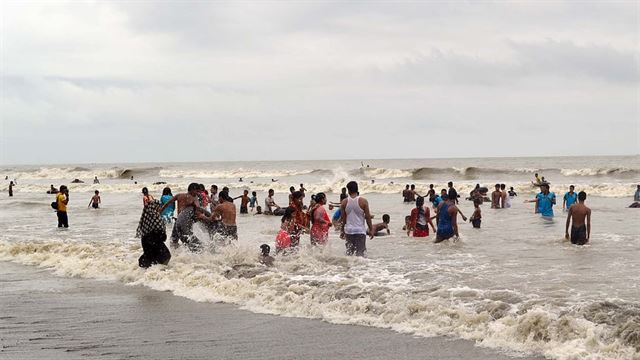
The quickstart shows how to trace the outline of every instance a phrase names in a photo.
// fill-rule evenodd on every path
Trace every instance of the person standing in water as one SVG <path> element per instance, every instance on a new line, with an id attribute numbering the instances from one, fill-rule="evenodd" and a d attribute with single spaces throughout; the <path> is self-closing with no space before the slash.
<path id="1" fill-rule="evenodd" d="M 554 193 L 549 191 L 551 189 L 547 183 L 540 185 L 541 192 L 537 194 L 535 199 L 531 200 L 527 200 L 524 202 L 535 203 L 535 213 L 540 213 L 544 217 L 554 217 L 553 207 L 556 203 L 556 197 Z"/>
<path id="2" fill-rule="evenodd" d="M 95 184 L 100 184 L 99 180 L 98 180 L 97 176 L 95 176 L 93 182 Z"/>
<path id="3" fill-rule="evenodd" d="M 634 195 L 634 201 L 636 202 L 640 202 L 640 185 L 637 185 L 637 189 Z"/>
<path id="4" fill-rule="evenodd" d="M 575 188 L 574 185 L 570 185 L 569 190 L 564 196 L 563 199 L 563 211 L 569 209 L 573 204 L 577 202 L 577 195 L 574 191 Z"/>
<path id="5" fill-rule="evenodd" d="M 469 219 L 473 226 L 473 228 L 480 228 L 481 226 L 481 217 L 482 219 L 480 205 L 483 203 L 479 200 L 474 200 L 474 211 L 470 218 L 471 219 Z"/>
<path id="6" fill-rule="evenodd" d="M 97 190 L 95 190 L 95 194 L 94 195 L 91 199 L 89 204 L 87 208 L 92 207 L 95 209 L 98 209 L 101 202 L 101 199 L 99 195 L 99 191 Z"/>
<path id="7" fill-rule="evenodd" d="M 456 241 L 459 237 L 457 222 L 457 216 L 459 212 L 454 200 L 448 198 L 448 194 L 442 194 L 442 201 L 438 206 L 437 213 L 438 223 L 435 243 L 441 242 L 455 236 Z M 464 222 L 467 220 L 465 216 L 461 214 Z"/>
<path id="8" fill-rule="evenodd" d="M 502 193 L 500 190 L 500 184 L 495 184 L 495 190 L 492 192 L 491 197 L 492 202 L 491 203 L 491 207 L 492 209 L 496 209 L 501 208 L 501 205 Z"/>
<path id="9" fill-rule="evenodd" d="M 329 230 L 332 224 L 327 211 L 324 206 L 327 202 L 326 195 L 322 192 L 315 195 L 316 204 L 311 208 L 309 216 L 312 224 L 310 231 L 311 245 L 324 245 L 327 243 Z"/>
<path id="10" fill-rule="evenodd" d="M 12 181 L 10 181 L 9 187 L 8 191 L 9 197 L 13 197 L 13 190 L 14 182 Z"/>
<path id="11" fill-rule="evenodd" d="M 171 224 L 172 220 L 175 209 L 175 204 L 171 204 L 165 208 L 161 213 L 161 218 L 165 224 Z M 160 201 L 161 207 L 168 202 L 173 196 L 170 187 L 165 187 L 161 196 Z"/>
<path id="12" fill-rule="evenodd" d="M 500 184 L 501 194 L 501 203 L 503 208 L 511 208 L 511 201 L 506 190 L 506 184 Z"/>
<path id="13" fill-rule="evenodd" d="M 58 228 L 62 227 L 69 228 L 68 221 L 67 207 L 69 200 L 69 193 L 68 189 L 65 185 L 61 185 L 60 190 L 56 197 L 57 207 L 57 212 L 56 210 L 58 221 Z"/>
<path id="14" fill-rule="evenodd" d="M 153 196 L 149 194 L 147 186 L 142 188 L 143 200 L 143 206 L 154 200 Z"/>
<path id="15" fill-rule="evenodd" d="M 458 204 L 458 196 L 457 190 L 453 187 L 454 185 L 452 181 L 448 182 L 448 188 L 449 188 L 448 192 L 448 196 L 449 200 L 453 201 L 454 204 Z"/>
<path id="16" fill-rule="evenodd" d="M 589 242 L 591 229 L 591 209 L 586 206 L 585 202 L 587 195 L 583 190 L 577 196 L 579 202 L 568 208 L 568 212 L 565 230 L 565 238 L 570 239 L 572 244 L 581 245 L 587 244 Z M 569 227 L 571 222 L 573 222 L 570 235 L 569 234 Z"/>
<path id="17" fill-rule="evenodd" d="M 196 212 L 207 213 L 207 211 L 199 206 L 197 199 L 197 194 L 199 190 L 199 184 L 195 183 L 190 183 L 186 193 L 177 194 L 164 203 L 160 209 L 160 214 L 162 212 L 177 201 L 177 217 L 171 234 L 172 246 L 177 246 L 179 241 L 181 241 L 187 244 L 191 241 L 192 229 Z"/>
<path id="18" fill-rule="evenodd" d="M 427 237 L 429 234 L 429 230 L 428 225 L 430 225 L 434 233 L 436 231 L 432 221 L 429 208 L 424 206 L 424 197 L 418 196 L 416 203 L 416 207 L 411 211 L 411 215 L 409 228 L 407 228 L 407 235 L 409 236 L 410 232 L 413 231 L 413 237 Z"/>
<path id="19" fill-rule="evenodd" d="M 348 256 L 354 255 L 364 257 L 366 250 L 366 246 L 367 228 L 365 228 L 365 223 L 368 228 L 368 232 L 371 239 L 375 236 L 372 224 L 368 201 L 364 198 L 359 196 L 358 185 L 356 181 L 352 181 L 347 184 L 348 196 L 340 205 L 341 213 L 340 223 L 344 224 L 341 233 L 341 238 L 345 239 L 346 253 Z"/>

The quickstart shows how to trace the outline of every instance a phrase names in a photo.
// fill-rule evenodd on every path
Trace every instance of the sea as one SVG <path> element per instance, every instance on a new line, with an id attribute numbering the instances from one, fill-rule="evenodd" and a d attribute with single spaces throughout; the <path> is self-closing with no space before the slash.
<path id="1" fill-rule="evenodd" d="M 498 349 L 514 356 L 536 354 L 552 359 L 640 359 L 640 209 L 629 208 L 640 179 L 640 156 L 605 156 L 601 157 L 575 157 L 288 161 L 117 164 L 1 165 L 2 191 L 0 198 L 0 261 L 14 262 L 48 269 L 58 276 L 86 278 L 143 286 L 200 302 L 225 302 L 256 313 L 317 319 L 331 323 L 378 327 L 422 337 L 445 336 L 472 340 L 479 346 Z M 142 186 L 158 199 L 164 187 L 170 187 L 174 194 L 185 191 L 190 182 L 229 187 L 234 198 L 245 190 L 256 191 L 261 206 L 268 190 L 274 188 L 276 203 L 286 206 L 289 187 L 303 184 L 309 193 L 326 192 L 330 201 L 338 201 L 340 189 L 353 179 L 359 183 L 361 195 L 368 199 L 376 223 L 389 213 L 391 234 L 367 240 L 367 258 L 346 257 L 344 242 L 332 229 L 327 247 L 314 248 L 305 236 L 299 253 L 276 257 L 274 268 L 259 264 L 260 244 L 273 244 L 281 223 L 279 217 L 253 214 L 238 215 L 238 242 L 224 247 L 213 241 L 197 254 L 183 247 L 173 250 L 169 266 L 158 265 L 145 270 L 136 265 L 142 249 L 135 233 L 142 209 Z M 468 223 L 460 223 L 460 240 L 433 244 L 433 234 L 426 238 L 411 238 L 401 229 L 414 204 L 403 203 L 401 193 L 406 184 L 415 184 L 418 193 L 425 194 L 430 183 L 439 191 L 451 180 L 461 196 L 460 208 L 467 217 L 474 211 L 472 203 L 464 199 L 477 183 L 490 189 L 499 182 L 517 191 L 510 209 L 494 209 L 482 204 L 482 229 L 475 229 Z M 577 247 L 564 238 L 566 214 L 562 209 L 562 198 L 570 185 L 588 194 L 586 203 L 592 210 L 592 233 L 589 245 Z M 558 199 L 554 219 L 540 217 L 526 200 L 534 198 L 538 188 L 531 184 L 535 172 L 546 178 Z M 65 184 L 70 188 L 69 229 L 59 229 L 51 203 L 54 199 L 46 190 Z M 99 189 L 102 201 L 100 210 L 87 208 L 94 191 Z M 15 180 L 14 197 L 7 197 L 9 180 Z M 204 231 L 196 224 L 195 232 L 205 238 Z M 96 175 L 101 184 L 92 184 Z M 70 183 L 77 178 L 85 183 Z"/>

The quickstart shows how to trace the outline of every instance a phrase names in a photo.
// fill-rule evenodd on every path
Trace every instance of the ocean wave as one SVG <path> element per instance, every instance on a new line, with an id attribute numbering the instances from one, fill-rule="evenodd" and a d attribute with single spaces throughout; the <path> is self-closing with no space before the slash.
<path id="1" fill-rule="evenodd" d="M 210 178 L 224 179 L 253 178 L 273 178 L 277 179 L 282 177 L 302 175 L 313 174 L 322 174 L 326 172 L 326 170 L 319 169 L 309 170 L 257 170 L 253 169 L 237 168 L 238 169 L 226 170 L 210 170 L 188 169 L 164 169 L 159 171 L 159 176 L 163 178 L 193 178 L 197 179 Z"/>
<path id="2" fill-rule="evenodd" d="M 560 173 L 565 176 L 595 176 L 618 175 L 638 175 L 640 172 L 636 169 L 623 168 L 594 168 L 572 169 L 561 169 Z"/>
<path id="3" fill-rule="evenodd" d="M 142 187 L 147 187 L 151 193 L 160 193 L 164 187 L 170 187 L 174 193 L 185 191 L 188 184 L 185 180 L 180 182 L 174 180 L 165 184 L 155 184 L 140 181 L 137 185 L 131 182 L 110 183 L 106 182 L 99 184 L 86 183 L 78 184 L 67 184 L 71 192 L 89 193 L 98 190 L 105 193 L 139 192 Z M 577 192 L 584 191 L 590 196 L 609 197 L 632 197 L 636 189 L 636 183 L 606 183 L 594 184 L 567 183 L 563 184 L 552 184 L 550 189 L 558 195 L 568 191 L 569 185 L 574 185 Z M 265 192 L 272 188 L 276 193 L 288 193 L 290 185 L 297 187 L 297 183 L 288 183 L 283 181 L 262 183 L 240 182 L 217 182 L 219 189 L 225 186 L 235 191 L 247 190 Z M 361 181 L 358 186 L 361 194 L 377 193 L 382 194 L 400 194 L 405 187 L 405 182 L 374 182 Z M 339 194 L 346 184 L 348 179 L 338 176 L 315 183 L 306 183 L 305 186 L 309 192 L 315 193 L 321 192 Z M 49 189 L 48 185 L 41 184 L 21 183 L 13 189 L 15 193 L 45 193 Z M 539 189 L 526 182 L 524 183 L 507 183 L 507 187 L 513 187 L 517 193 L 528 194 L 537 193 Z M 462 198 L 466 197 L 476 187 L 476 182 L 456 182 L 455 187 Z M 423 195 L 427 193 L 429 184 L 421 182 L 414 182 L 417 192 Z M 436 183 L 435 188 L 437 192 L 448 187 L 443 183 Z M 0 186 L 0 192 L 8 192 L 8 184 Z M 494 184 L 483 183 L 482 185 L 492 189 Z M 207 189 L 212 184 L 204 184 Z"/>
<path id="4" fill-rule="evenodd" d="M 505 349 L 563 360 L 582 358 L 595 359 L 637 359 L 640 351 L 639 330 L 640 308 L 638 304 L 612 300 L 579 304 L 554 305 L 536 296 L 501 290 L 487 290 L 444 286 L 428 290 L 415 288 L 401 275 L 392 275 L 379 269 L 385 265 L 375 261 L 333 255 L 327 251 L 302 251 L 299 255 L 277 258 L 276 268 L 266 268 L 258 263 L 255 252 L 249 249 L 232 247 L 222 249 L 217 253 L 192 254 L 181 250 L 174 251 L 169 267 L 157 266 L 144 270 L 137 267 L 137 256 L 142 252 L 138 242 L 106 242 L 79 243 L 52 241 L 26 241 L 18 243 L 0 242 L 0 259 L 49 268 L 61 276 L 103 279 L 144 286 L 202 302 L 224 302 L 236 304 L 249 311 L 288 316 L 320 319 L 333 323 L 381 327 L 425 337 L 442 335 L 455 336 L 474 341 L 482 346 Z"/>
<path id="5" fill-rule="evenodd" d="M 128 179 L 132 176 L 137 177 L 157 174 L 161 168 L 157 167 L 141 168 L 122 168 L 118 167 L 91 169 L 83 167 L 41 167 L 32 169 L 24 170 L 13 172 L 9 171 L 12 178 L 23 180 L 38 180 L 42 179 L 59 180 L 65 180 L 70 181 L 74 179 L 79 179 L 91 183 L 96 175 L 99 179 Z"/>

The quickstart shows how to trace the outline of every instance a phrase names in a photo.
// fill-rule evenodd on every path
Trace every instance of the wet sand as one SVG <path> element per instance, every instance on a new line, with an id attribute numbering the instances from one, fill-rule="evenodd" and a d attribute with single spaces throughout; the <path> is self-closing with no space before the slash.
<path id="1" fill-rule="evenodd" d="M 46 270 L 0 261 L 0 359 L 85 359 L 90 356 L 105 359 L 150 358 L 175 359 L 445 359 L 511 359 L 511 357 L 489 349 L 475 347 L 473 342 L 440 337 L 434 338 L 422 338 L 400 334 L 385 329 L 331 324 L 316 320 L 289 318 L 251 313 L 226 304 L 199 303 L 164 292 L 156 291 L 141 287 L 89 280 L 56 277 Z"/>

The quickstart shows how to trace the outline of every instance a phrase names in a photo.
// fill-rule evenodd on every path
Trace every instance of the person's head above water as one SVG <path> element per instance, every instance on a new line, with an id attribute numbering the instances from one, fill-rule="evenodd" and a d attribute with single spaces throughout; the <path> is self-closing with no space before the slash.
<path id="1" fill-rule="evenodd" d="M 548 184 L 542 184 L 540 187 L 543 193 L 548 193 L 550 188 Z"/>
<path id="2" fill-rule="evenodd" d="M 506 189 L 506 185 L 504 184 L 500 184 L 500 186 L 501 190 L 505 190 Z"/>
<path id="3" fill-rule="evenodd" d="M 447 185 L 449 186 L 447 187 L 453 187 L 453 182 L 451 181 L 449 181 Z"/>
<path id="4" fill-rule="evenodd" d="M 390 221 L 390 216 L 388 214 L 384 214 L 382 217 L 382 219 L 383 223 L 388 224 Z"/>
<path id="5" fill-rule="evenodd" d="M 430 184 L 429 187 L 431 189 L 435 188 L 434 187 L 434 184 Z"/>
<path id="6" fill-rule="evenodd" d="M 289 189 L 292 194 L 296 191 L 294 186 L 291 186 Z"/>
<path id="7" fill-rule="evenodd" d="M 294 211 L 295 211 L 293 208 L 289 207 L 287 207 L 281 219 L 281 222 L 285 223 L 284 222 L 292 219 Z"/>
<path id="8" fill-rule="evenodd" d="M 252 196 L 257 196 L 257 192 L 256 191 L 252 191 Z"/>
<path id="9" fill-rule="evenodd" d="M 405 188 L 408 189 L 410 188 L 410 186 L 408 183 Z"/>
<path id="10" fill-rule="evenodd" d="M 200 186 L 196 183 L 190 183 L 187 190 L 190 195 L 195 196 L 198 191 L 199 187 Z"/>
<path id="11" fill-rule="evenodd" d="M 574 185 L 570 185 L 569 187 L 569 191 L 572 192 L 573 192 L 575 188 Z"/>
<path id="12" fill-rule="evenodd" d="M 578 194 L 578 200 L 581 201 L 585 201 L 587 197 L 587 196 L 586 192 L 582 191 L 581 190 Z"/>
<path id="13" fill-rule="evenodd" d="M 95 195 L 98 195 L 99 193 L 99 191 L 97 190 L 95 190 Z"/>
<path id="14" fill-rule="evenodd" d="M 495 189 L 498 190 L 500 189 L 500 184 L 495 184 Z"/>
<path id="15" fill-rule="evenodd" d="M 411 187 L 410 187 L 413 191 L 415 188 L 415 184 L 411 184 Z"/>
<path id="16" fill-rule="evenodd" d="M 262 255 L 263 256 L 268 256 L 270 253 L 270 246 L 266 244 L 262 244 L 260 247 Z"/>
<path id="17" fill-rule="evenodd" d="M 448 195 L 447 190 L 445 189 L 441 189 L 441 198 L 442 196 L 443 195 Z"/>
<path id="18" fill-rule="evenodd" d="M 169 187 L 165 187 L 162 194 L 163 196 L 166 195 L 172 196 L 172 193 L 170 188 Z"/>
<path id="19" fill-rule="evenodd" d="M 229 192 L 223 191 L 219 194 L 219 199 L 221 199 L 221 202 L 233 202 L 233 198 L 230 197 L 228 193 Z"/>
<path id="20" fill-rule="evenodd" d="M 274 195 L 274 191 L 273 189 L 269 189 L 268 192 L 268 196 L 270 197 Z"/>
<path id="21" fill-rule="evenodd" d="M 355 195 L 358 194 L 358 186 L 357 182 L 353 181 L 350 181 L 346 186 L 347 189 L 349 194 L 351 195 L 351 194 Z"/>
<path id="22" fill-rule="evenodd" d="M 147 187 L 143 187 L 142 190 L 142 192 L 144 195 L 148 195 L 148 189 Z"/>

